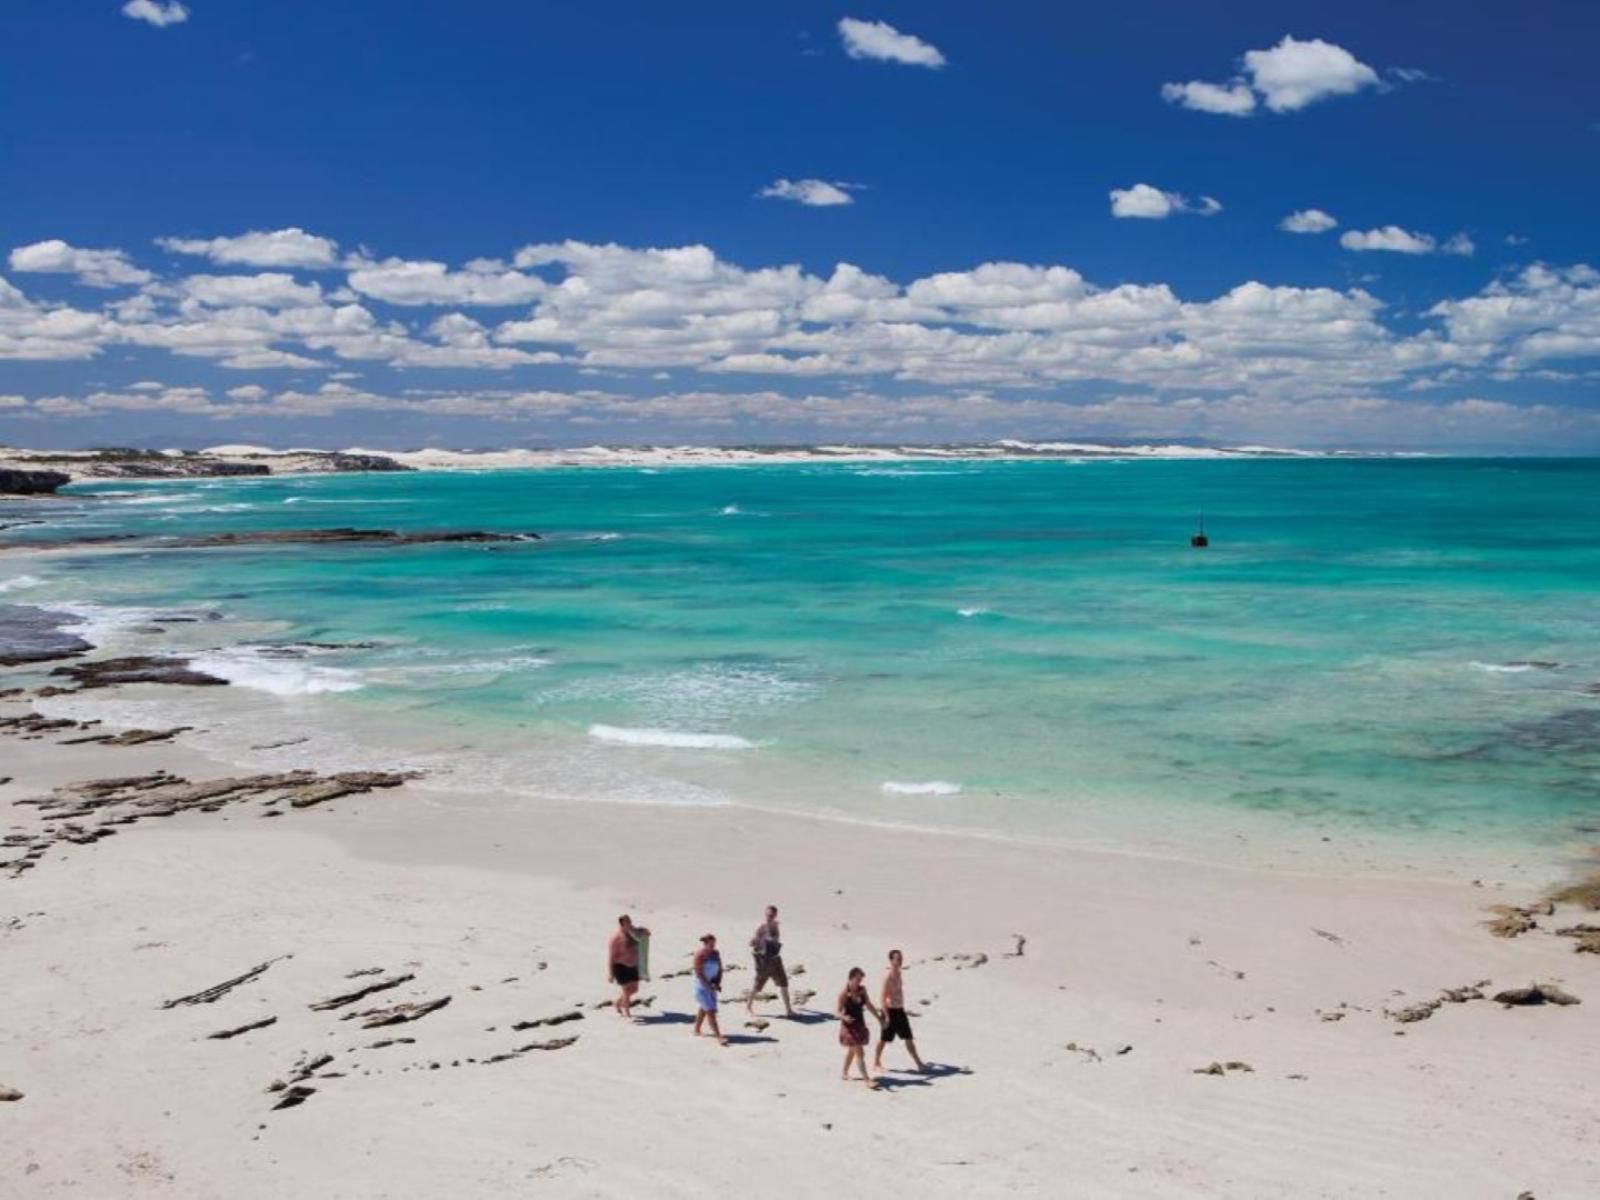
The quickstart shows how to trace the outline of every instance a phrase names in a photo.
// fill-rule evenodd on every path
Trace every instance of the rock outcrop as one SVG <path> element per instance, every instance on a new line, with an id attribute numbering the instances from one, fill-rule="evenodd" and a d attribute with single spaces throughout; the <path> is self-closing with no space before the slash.
<path id="1" fill-rule="evenodd" d="M 379 455 L 334 452 L 329 457 L 330 469 L 335 471 L 362 472 L 384 472 L 411 471 L 415 469 L 390 458 Z"/>
<path id="2" fill-rule="evenodd" d="M 225 686 L 227 680 L 192 668 L 187 659 L 159 656 L 132 656 L 97 660 L 53 668 L 51 675 L 71 678 L 81 688 L 99 688 L 136 683 L 155 683 L 197 686 Z"/>
<path id="3" fill-rule="evenodd" d="M 67 627 L 81 619 L 71 614 L 27 605 L 0 605 L 0 666 L 21 665 L 75 657 L 93 648 L 87 640 L 67 631 Z"/>
<path id="4" fill-rule="evenodd" d="M 71 477 L 64 473 L 51 470 L 30 470 L 7 468 L 0 468 L 0 495 L 52 495 L 61 487 L 71 482 Z"/>
<path id="5" fill-rule="evenodd" d="M 37 867 L 58 843 L 89 845 L 114 835 L 118 829 L 144 820 L 170 817 L 185 812 L 217 812 L 228 806 L 259 802 L 264 817 L 301 809 L 330 799 L 396 787 L 417 776 L 413 773 L 351 772 L 323 775 L 308 770 L 192 781 L 160 770 L 143 776 L 103 778 L 57 787 L 47 796 L 17 800 L 14 804 L 35 809 L 43 826 L 36 831 L 0 835 L 0 852 L 10 852 L 16 856 L 0 859 L 0 870 L 15 878 Z M 7 722 L 19 719 L 0 719 L 0 732 L 11 732 Z"/>
<path id="6" fill-rule="evenodd" d="M 1495 994 L 1492 1000 L 1507 1007 L 1524 1006 L 1535 1006 L 1547 1004 L 1562 1006 L 1578 1005 L 1582 1000 L 1552 983 L 1536 983 L 1527 987 L 1504 990 Z"/>
<path id="7" fill-rule="evenodd" d="M 58 482 L 41 489 L 30 487 L 23 490 L 51 492 L 74 479 L 127 479 L 188 478 L 375 471 L 409 471 L 415 469 L 385 455 L 331 451 L 293 451 L 278 453 L 250 453 L 245 449 L 209 451 L 166 451 L 121 447 L 82 451 L 0 450 L 0 494 L 13 490 L 5 484 L 6 475 L 58 477 Z"/>

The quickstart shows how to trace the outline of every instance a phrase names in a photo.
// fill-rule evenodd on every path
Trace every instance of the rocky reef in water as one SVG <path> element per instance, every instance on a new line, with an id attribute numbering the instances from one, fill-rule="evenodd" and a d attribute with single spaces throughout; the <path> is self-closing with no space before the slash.
<path id="1" fill-rule="evenodd" d="M 533 531 L 431 530 L 412 531 L 339 527 L 314 529 L 263 530 L 168 536 L 149 536 L 125 534 L 7 544 L 0 541 L 0 552 L 10 549 L 29 551 L 75 549 L 197 549 L 267 545 L 316 545 L 365 544 L 385 546 L 409 546 L 431 544 L 515 544 L 541 541 L 541 535 Z"/>
<path id="2" fill-rule="evenodd" d="M 69 627 L 82 619 L 73 614 L 46 609 L 30 605 L 0 605 L 0 667 L 32 664 L 79 656 L 92 648 L 89 642 L 69 631 Z"/>

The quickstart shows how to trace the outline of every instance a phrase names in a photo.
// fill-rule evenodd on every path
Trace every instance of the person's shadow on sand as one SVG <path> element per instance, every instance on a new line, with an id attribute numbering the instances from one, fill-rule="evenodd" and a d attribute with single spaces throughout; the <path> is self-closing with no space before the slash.
<path id="1" fill-rule="evenodd" d="M 936 1080 L 956 1076 L 968 1076 L 975 1073 L 969 1068 L 943 1064 L 928 1064 L 928 1068 L 925 1072 L 897 1071 L 890 1069 L 877 1076 L 877 1085 L 880 1090 L 895 1090 L 907 1087 L 928 1087 Z"/>
<path id="2" fill-rule="evenodd" d="M 690 1013 L 672 1011 L 664 1011 L 636 1018 L 636 1024 L 647 1026 L 679 1026 L 692 1024 L 694 1019 Z M 764 1043 L 775 1043 L 779 1040 L 774 1037 L 735 1033 L 726 1034 L 726 1040 L 729 1045 L 744 1045 Z"/>
<path id="3" fill-rule="evenodd" d="M 781 1020 L 803 1025 L 813 1025 L 831 1022 L 837 1020 L 833 1015 L 817 1011 L 797 1009 L 792 1017 L 773 1018 L 777 1020 Z"/>
<path id="4" fill-rule="evenodd" d="M 672 1011 L 663 1011 L 635 1018 L 636 1024 L 648 1026 L 692 1024 L 694 1017 L 688 1013 Z"/>

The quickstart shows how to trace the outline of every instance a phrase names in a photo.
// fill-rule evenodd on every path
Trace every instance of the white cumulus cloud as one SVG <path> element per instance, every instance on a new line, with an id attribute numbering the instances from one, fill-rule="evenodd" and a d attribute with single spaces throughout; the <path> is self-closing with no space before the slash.
<path id="1" fill-rule="evenodd" d="M 1294 112 L 1325 99 L 1381 85 L 1378 73 L 1341 46 L 1316 38 L 1302 41 L 1287 35 L 1271 49 L 1249 50 L 1241 57 L 1244 75 L 1221 84 L 1198 81 L 1164 84 L 1160 92 L 1166 101 L 1199 111 L 1232 116 L 1250 116 L 1256 109 L 1256 96 L 1272 113 Z"/>
<path id="2" fill-rule="evenodd" d="M 158 28 L 179 24 L 188 20 L 190 13 L 188 8 L 177 0 L 130 0 L 122 6 L 121 12 L 127 17 L 145 22 Z"/>
<path id="3" fill-rule="evenodd" d="M 310 234 L 296 226 L 274 231 L 252 231 L 233 237 L 221 236 L 208 239 L 158 238 L 157 243 L 169 252 L 206 257 L 219 264 L 277 267 L 324 268 L 338 265 L 337 243 L 330 239 Z"/>
<path id="4" fill-rule="evenodd" d="M 344 260 L 348 281 L 309 283 L 286 271 L 173 276 L 81 306 L 33 299 L 12 281 L 0 280 L 0 360 L 66 362 L 110 358 L 79 393 L 30 400 L 29 412 L 51 417 L 141 405 L 150 394 L 171 405 L 196 404 L 194 392 L 157 385 L 96 392 L 120 348 L 135 347 L 259 375 L 238 384 L 272 387 L 270 373 L 379 363 L 395 369 L 533 373 L 546 365 L 649 384 L 662 370 L 747 387 L 740 380 L 818 381 L 814 394 L 683 392 L 674 399 L 597 400 L 592 393 L 479 389 L 426 395 L 425 380 L 384 398 L 343 391 L 218 394 L 204 411 L 225 416 L 232 405 L 273 405 L 298 415 L 392 405 L 409 412 L 519 416 L 559 410 L 582 420 L 761 421 L 770 434 L 790 404 L 810 422 L 871 430 L 949 428 L 1057 427 L 1055 402 L 1091 389 L 1114 389 L 1103 410 L 1107 424 L 1148 433 L 1199 412 L 1234 412 L 1265 436 L 1274 422 L 1409 413 L 1382 394 L 1530 380 L 1590 388 L 1600 361 L 1600 272 L 1587 265 L 1535 266 L 1476 294 L 1442 301 L 1426 313 L 1395 312 L 1361 288 L 1291 287 L 1247 279 L 1224 291 L 1186 297 L 1158 278 L 1100 285 L 1066 264 L 997 261 L 897 280 L 842 262 L 820 273 L 792 264 L 744 266 L 701 244 L 652 248 L 565 240 L 451 266 L 424 260 Z M 1417 253 L 1465 253 L 1468 241 L 1381 227 L 1348 232 L 1361 248 Z M 20 248 L 23 263 L 62 271 L 127 269 L 125 259 L 84 260 L 66 243 Z M 1125 202 L 1170 214 L 1211 207 L 1147 185 L 1125 189 Z M 1451 409 L 1453 421 L 1513 415 L 1478 404 Z M 473 306 L 525 305 L 491 322 Z M 1074 426 L 1093 410 L 1073 405 Z M 885 395 L 867 401 L 876 380 Z"/>
<path id="5" fill-rule="evenodd" d="M 1202 196 L 1192 201 L 1181 193 L 1163 191 L 1147 183 L 1138 183 L 1127 189 L 1113 189 L 1109 192 L 1113 217 L 1123 218 L 1163 219 L 1176 213 L 1190 213 L 1209 216 L 1221 211 L 1223 206 L 1211 196 Z"/>
<path id="6" fill-rule="evenodd" d="M 1249 116 L 1256 110 L 1255 93 L 1242 80 L 1234 80 L 1227 84 L 1217 84 L 1201 81 L 1191 81 L 1184 83 L 1166 83 L 1161 90 L 1162 97 L 1168 101 L 1198 111 L 1231 116 Z"/>
<path id="7" fill-rule="evenodd" d="M 780 178 L 760 191 L 759 196 L 766 198 L 776 198 L 790 200 L 806 206 L 835 206 L 852 204 L 854 200 L 847 190 L 851 185 L 817 179 L 792 180 Z"/>
<path id="8" fill-rule="evenodd" d="M 139 285 L 147 283 L 153 278 L 150 272 L 134 266 L 123 251 L 115 249 L 85 249 L 72 246 L 60 239 L 50 239 L 11 250 L 9 261 L 11 270 L 22 272 L 75 275 L 80 283 L 93 287 L 107 288 L 122 285 Z"/>
<path id="9" fill-rule="evenodd" d="M 1378 74 L 1342 47 L 1316 38 L 1304 42 L 1287 35 L 1273 49 L 1247 51 L 1243 62 L 1255 89 L 1262 94 L 1266 106 L 1275 112 L 1295 111 L 1332 96 L 1353 94 L 1366 87 L 1378 86 Z"/>
<path id="10" fill-rule="evenodd" d="M 299 283 L 290 274 L 273 272 L 250 275 L 194 275 L 182 280 L 177 286 L 187 296 L 204 305 L 215 307 L 257 306 L 267 308 L 295 307 L 320 304 L 323 298 L 320 286 L 315 283 Z"/>
<path id="11" fill-rule="evenodd" d="M 1378 251 L 1419 255 L 1432 253 L 1436 248 L 1435 239 L 1427 234 L 1408 231 L 1395 225 L 1389 225 L 1365 231 L 1350 230 L 1341 235 L 1340 244 L 1346 249 L 1359 252 Z"/>
<path id="12" fill-rule="evenodd" d="M 937 48 L 915 36 L 904 33 L 883 21 L 867 21 L 846 17 L 839 20 L 837 28 L 846 52 L 851 58 L 887 61 L 936 69 L 945 65 L 946 59 Z"/>
<path id="13" fill-rule="evenodd" d="M 486 269 L 450 271 L 443 262 L 392 259 L 379 263 L 364 264 L 349 274 L 349 286 L 357 292 L 392 304 L 409 306 L 424 305 L 451 305 L 502 306 L 522 304 L 533 300 L 546 290 L 546 285 L 537 277 L 506 269 L 500 263 L 484 260 L 467 265 Z"/>
<path id="14" fill-rule="evenodd" d="M 1336 227 L 1339 223 L 1333 216 L 1319 209 L 1312 208 L 1294 212 L 1283 218 L 1278 227 L 1284 231 L 1301 234 L 1315 234 L 1325 232 Z"/>

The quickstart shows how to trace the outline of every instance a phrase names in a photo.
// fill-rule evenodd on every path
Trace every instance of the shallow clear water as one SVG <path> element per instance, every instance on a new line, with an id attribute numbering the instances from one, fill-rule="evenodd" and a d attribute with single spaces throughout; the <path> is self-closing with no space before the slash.
<path id="1" fill-rule="evenodd" d="M 203 646 L 217 669 L 275 698 L 243 733 L 260 738 L 271 715 L 428 761 L 462 779 L 538 794 L 674 802 L 740 802 L 1018 832 L 1048 832 L 1118 813 L 1150 824 L 1266 812 L 1381 829 L 1563 837 L 1600 818 L 1600 463 L 1592 461 L 1301 460 L 1024 462 L 583 469 L 94 485 L 97 501 L 27 510 L 48 522 L 6 536 L 334 526 L 539 530 L 547 540 L 529 545 L 219 549 L 0 560 L 0 600 L 114 605 L 101 623 L 114 627 L 123 608 L 222 612 L 223 622 L 162 624 L 139 644 Z M 378 643 L 291 659 L 237 646 L 262 640 Z M 1214 540 L 1205 551 L 1187 545 L 1198 512 Z"/>

